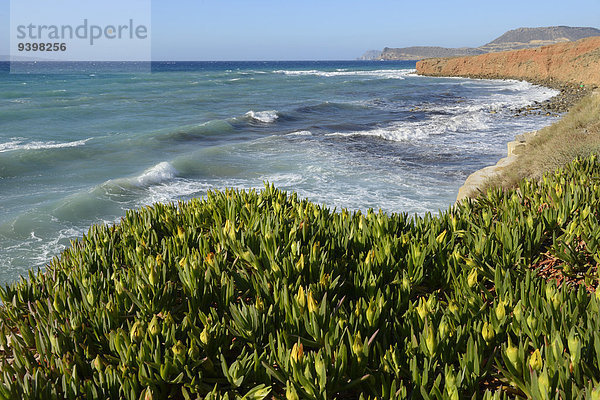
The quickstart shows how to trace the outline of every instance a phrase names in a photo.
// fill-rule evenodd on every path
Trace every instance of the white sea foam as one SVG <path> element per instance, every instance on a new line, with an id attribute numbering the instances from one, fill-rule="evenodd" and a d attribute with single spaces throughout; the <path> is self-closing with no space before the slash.
<path id="1" fill-rule="evenodd" d="M 159 184 L 164 182 L 169 181 L 175 178 L 178 172 L 175 167 L 168 162 L 162 162 L 144 171 L 144 172 L 139 176 L 132 181 L 139 186 L 147 186 Z"/>
<path id="2" fill-rule="evenodd" d="M 256 112 L 251 110 L 244 115 L 248 117 L 259 122 L 266 123 L 272 123 L 276 121 L 279 117 L 278 112 L 274 110 L 262 111 L 260 111 Z"/>
<path id="3" fill-rule="evenodd" d="M 25 142 L 25 139 L 17 139 L 9 141 L 10 142 L 0 143 L 0 153 L 5 152 L 21 150 L 37 150 L 54 149 L 85 146 L 86 142 L 93 138 L 89 138 L 87 139 L 70 142 L 63 142 L 63 143 L 51 141 L 45 142 L 39 141 Z"/>
<path id="4" fill-rule="evenodd" d="M 480 109 L 475 111 L 468 111 L 453 115 L 433 115 L 426 119 L 421 121 L 398 121 L 384 126 L 380 126 L 372 129 L 349 132 L 337 132 L 328 134 L 325 136 L 372 136 L 391 141 L 400 141 L 422 140 L 435 135 L 440 135 L 450 132 L 463 132 L 480 131 L 488 128 L 490 119 L 489 112 L 482 112 Z"/>
<path id="5" fill-rule="evenodd" d="M 144 198 L 141 198 L 137 205 L 138 206 L 150 205 L 158 202 L 163 203 L 171 202 L 188 199 L 194 197 L 204 197 L 209 190 L 223 190 L 234 187 L 241 190 L 259 189 L 263 186 L 252 187 L 246 180 L 234 179 L 225 179 L 214 182 L 201 181 L 179 178 L 169 182 L 165 182 L 148 188 Z"/>
<path id="6" fill-rule="evenodd" d="M 279 74 L 282 74 L 290 76 L 316 76 L 327 77 L 348 76 L 371 77 L 382 79 L 403 79 L 410 74 L 412 74 L 417 70 L 411 69 L 404 69 L 402 70 L 389 70 L 355 71 L 341 70 L 331 71 L 309 70 L 277 70 L 272 72 Z"/>
<path id="7" fill-rule="evenodd" d="M 311 136 L 313 135 L 312 132 L 311 132 L 307 130 L 303 130 L 299 131 L 293 132 L 286 134 L 286 136 Z"/>
<path id="8" fill-rule="evenodd" d="M 175 167 L 168 162 L 162 162 L 146 170 L 138 176 L 123 178 L 112 179 L 105 182 L 94 189 L 93 192 L 101 196 L 107 196 L 113 201 L 121 201 L 122 199 L 126 202 L 139 195 L 141 191 L 152 190 L 153 187 L 160 187 L 163 185 L 171 183 L 176 180 L 179 173 Z"/>

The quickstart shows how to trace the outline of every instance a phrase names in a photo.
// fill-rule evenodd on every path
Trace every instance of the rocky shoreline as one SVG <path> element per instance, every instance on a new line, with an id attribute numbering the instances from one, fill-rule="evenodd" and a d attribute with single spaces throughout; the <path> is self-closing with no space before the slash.
<path id="1" fill-rule="evenodd" d="M 593 89 L 582 85 L 561 82 L 551 79 L 541 79 L 537 80 L 526 80 L 533 84 L 559 90 L 559 94 L 543 102 L 535 102 L 531 105 L 510 110 L 514 117 L 518 117 L 532 115 L 551 115 L 558 116 L 567 112 L 576 103 L 593 91 Z M 485 185 L 486 181 L 499 175 L 506 168 L 517 160 L 519 155 L 532 137 L 537 136 L 537 131 L 517 135 L 513 141 L 507 143 L 507 156 L 501 159 L 494 165 L 488 166 L 476 171 L 470 175 L 459 189 L 457 197 L 457 202 L 478 194 Z M 482 79 L 484 77 L 478 76 L 470 76 L 470 78 Z M 494 79 L 489 76 L 484 79 Z"/>
<path id="2" fill-rule="evenodd" d="M 534 84 L 559 90 L 559 94 L 543 102 L 536 102 L 531 105 L 511 110 L 514 116 L 538 115 L 555 116 L 568 112 L 571 107 L 592 92 L 593 88 L 587 87 L 584 85 L 579 85 L 568 83 L 558 82 L 550 78 L 545 80 L 526 80 Z"/>
<path id="3" fill-rule="evenodd" d="M 550 79 L 543 80 L 526 80 L 529 82 L 536 85 L 552 88 L 561 91 L 557 95 L 543 102 L 535 102 L 531 105 L 511 110 L 515 117 L 531 115 L 553 115 L 558 116 L 567 112 L 576 103 L 593 91 L 593 88 L 587 88 L 583 85 L 576 85 L 568 83 L 560 82 Z M 517 160 L 519 155 L 532 137 L 536 136 L 538 132 L 534 131 L 517 135 L 514 141 L 507 142 L 507 156 L 501 159 L 494 165 L 488 166 L 476 171 L 467 177 L 464 183 L 459 189 L 456 202 L 477 195 L 485 185 L 487 181 L 496 177 L 502 173 L 502 171 Z"/>
<path id="4" fill-rule="evenodd" d="M 520 155 L 525 151 L 532 138 L 537 137 L 539 130 L 517 135 L 513 141 L 507 143 L 507 156 L 501 159 L 494 165 L 486 167 L 476 171 L 470 175 L 459 189 L 456 202 L 478 195 L 485 186 L 487 181 L 501 175 L 503 170 L 518 160 Z M 600 96 L 600 89 L 592 89 L 580 87 L 575 87 L 563 84 L 564 88 L 560 94 L 544 102 L 535 104 L 529 107 L 539 110 L 548 110 L 557 109 L 564 110 L 562 114 L 568 112 L 571 106 L 577 103 L 585 96 L 589 95 Z M 540 85 L 543 83 L 535 82 Z M 538 111 L 539 114 L 544 111 Z"/>

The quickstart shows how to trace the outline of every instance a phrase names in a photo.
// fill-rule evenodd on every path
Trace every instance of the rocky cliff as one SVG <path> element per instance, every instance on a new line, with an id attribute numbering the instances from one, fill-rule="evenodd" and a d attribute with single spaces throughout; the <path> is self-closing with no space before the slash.
<path id="1" fill-rule="evenodd" d="M 593 37 L 574 41 L 536 48 L 485 54 L 469 57 L 443 58 L 435 58 L 423 60 L 417 63 L 417 72 L 422 75 L 439 76 L 460 76 L 484 78 L 516 79 L 537 82 L 552 82 L 574 84 L 582 84 L 593 87 L 600 87 L 600 37 Z"/>

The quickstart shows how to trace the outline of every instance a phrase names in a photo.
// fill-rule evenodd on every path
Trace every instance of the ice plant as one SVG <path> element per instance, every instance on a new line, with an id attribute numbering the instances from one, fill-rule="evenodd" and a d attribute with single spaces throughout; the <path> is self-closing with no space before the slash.
<path id="1" fill-rule="evenodd" d="M 205 199 L 131 210 L 117 225 L 92 227 L 88 234 L 49 265 L 46 271 L 32 272 L 28 279 L 0 287 L 0 400 L 28 398 L 197 398 L 201 399 L 330 398 L 412 398 L 509 397 L 517 393 L 534 398 L 565 396 L 590 399 L 597 395 L 599 300 L 588 289 L 599 284 L 593 272 L 600 261 L 600 185 L 587 184 L 600 177 L 600 162 L 585 159 L 551 175 L 544 182 L 522 181 L 518 190 L 490 192 L 478 200 L 456 204 L 449 212 L 423 216 L 330 210 L 268 186 L 262 191 L 209 192 Z M 560 290 L 536 267 L 552 256 L 553 275 L 562 281 Z M 552 189 L 557 184 L 564 188 L 562 196 Z M 481 382 L 499 382 L 497 386 L 482 386 Z M 571 272 L 560 268 L 572 264 Z"/>

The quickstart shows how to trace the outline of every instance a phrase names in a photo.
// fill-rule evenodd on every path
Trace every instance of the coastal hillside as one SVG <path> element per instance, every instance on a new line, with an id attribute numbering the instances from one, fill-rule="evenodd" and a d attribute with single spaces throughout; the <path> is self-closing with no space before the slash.
<path id="1" fill-rule="evenodd" d="M 557 83 L 582 84 L 587 86 L 596 87 L 600 86 L 600 37 L 592 37 L 573 42 L 564 43 L 532 49 L 527 49 L 486 54 L 470 57 L 444 58 L 434 58 L 421 61 L 417 63 L 417 72 L 422 75 L 437 76 L 460 76 L 484 78 L 517 79 L 537 82 L 548 81 L 553 81 Z"/>
<path id="2" fill-rule="evenodd" d="M 360 59 L 403 60 L 417 60 L 434 57 L 451 57 L 477 55 L 493 52 L 532 48 L 560 43 L 575 41 L 589 37 L 600 36 L 600 29 L 585 27 L 551 26 L 553 27 L 520 28 L 509 31 L 485 45 L 475 48 L 464 47 L 460 48 L 449 48 L 429 46 L 420 46 L 400 48 L 391 48 L 387 47 L 381 52 L 371 51 L 364 54 Z"/>
<path id="3" fill-rule="evenodd" d="M 555 27 L 535 28 L 518 28 L 507 32 L 491 42 L 478 48 L 486 52 L 494 52 L 512 50 L 537 47 L 565 42 L 576 41 L 585 38 L 595 36 L 600 36 L 600 30 L 589 27 L 579 27 L 553 26 Z"/>
<path id="4" fill-rule="evenodd" d="M 469 56 L 473 55 L 484 54 L 485 52 L 475 48 L 464 47 L 462 48 L 449 48 L 434 46 L 412 46 L 414 47 L 400 48 L 385 48 L 381 54 L 380 59 L 385 60 L 411 60 L 435 57 L 448 57 Z"/>

